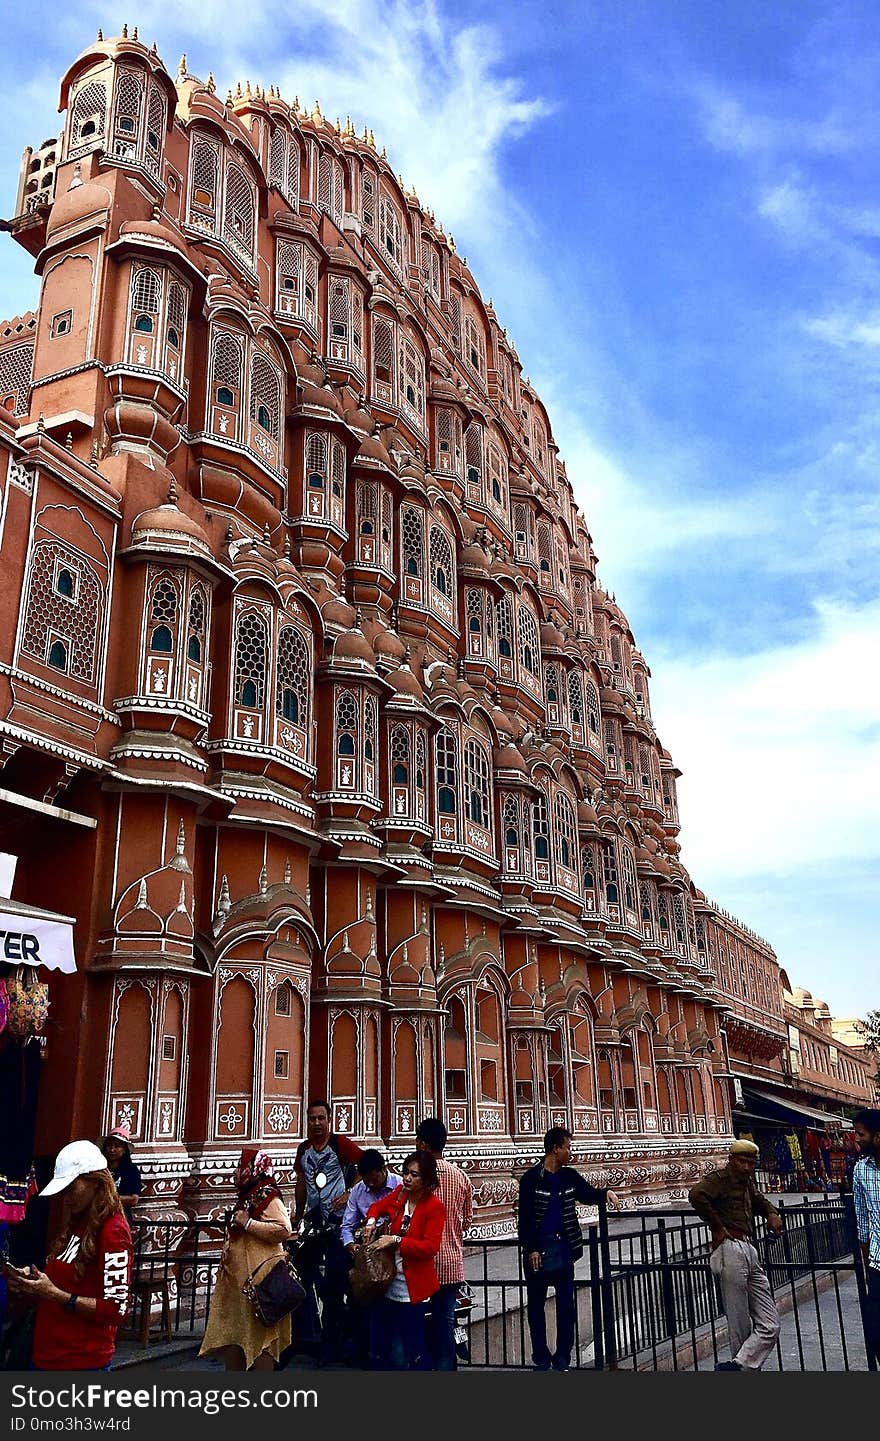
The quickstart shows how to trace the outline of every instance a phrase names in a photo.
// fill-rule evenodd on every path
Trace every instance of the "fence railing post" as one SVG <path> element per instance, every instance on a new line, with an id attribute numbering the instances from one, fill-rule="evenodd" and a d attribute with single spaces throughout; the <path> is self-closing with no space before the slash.
<path id="1" fill-rule="evenodd" d="M 863 1329 L 868 1370 L 877 1372 L 878 1366 L 877 1359 L 872 1349 L 871 1332 L 867 1317 L 868 1299 L 863 1260 L 856 1224 L 854 1201 L 851 1193 L 844 1193 L 842 1189 L 840 1197 L 843 1204 L 846 1228 L 853 1259 L 853 1266 L 856 1282 L 859 1304 L 859 1310 Z"/>
<path id="2" fill-rule="evenodd" d="M 606 1196 L 604 1192 L 600 1196 L 598 1206 L 599 1251 L 601 1278 L 600 1283 L 602 1299 L 602 1325 L 604 1346 L 605 1368 L 610 1369 L 617 1369 L 617 1353 L 613 1282 L 612 1280 Z"/>
<path id="3" fill-rule="evenodd" d="M 605 1362 L 603 1324 L 603 1304 L 601 1290 L 601 1280 L 602 1270 L 599 1243 L 599 1235 L 597 1227 L 591 1224 L 588 1228 L 587 1239 L 587 1248 L 589 1263 L 594 1352 L 594 1367 L 598 1370 L 604 1369 Z"/>
<path id="4" fill-rule="evenodd" d="M 674 1339 L 677 1333 L 675 1296 L 672 1273 L 669 1261 L 668 1237 L 665 1218 L 658 1218 L 658 1247 L 660 1263 L 661 1290 L 665 1336 Z"/>

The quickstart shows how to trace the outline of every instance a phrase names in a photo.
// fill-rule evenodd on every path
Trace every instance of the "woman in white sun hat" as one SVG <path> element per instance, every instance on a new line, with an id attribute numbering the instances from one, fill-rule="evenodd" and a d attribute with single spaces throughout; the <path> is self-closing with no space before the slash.
<path id="1" fill-rule="evenodd" d="M 32 1361 L 36 1370 L 107 1370 L 114 1353 L 117 1330 L 128 1305 L 132 1260 L 132 1238 L 113 1179 L 101 1150 L 90 1141 L 72 1141 L 57 1154 L 53 1179 L 39 1192 L 43 1197 L 65 1192 L 65 1220 L 60 1236 L 53 1245 L 43 1273 L 33 1266 L 26 1271 L 10 1267 L 5 1274 L 11 1290 L 18 1296 L 32 1299 L 37 1305 Z"/>

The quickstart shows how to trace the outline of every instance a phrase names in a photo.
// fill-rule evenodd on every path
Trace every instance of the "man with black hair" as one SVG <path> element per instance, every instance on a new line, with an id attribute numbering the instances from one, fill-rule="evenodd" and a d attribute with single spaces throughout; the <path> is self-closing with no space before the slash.
<path id="1" fill-rule="evenodd" d="M 569 1371 L 575 1330 L 574 1264 L 583 1252 L 583 1241 L 575 1204 L 596 1205 L 603 1197 L 614 1207 L 618 1200 L 612 1191 L 592 1186 L 570 1163 L 572 1132 L 556 1125 L 545 1133 L 543 1159 L 526 1171 L 519 1184 L 518 1229 L 527 1293 L 527 1314 L 532 1346 L 533 1369 L 541 1371 Z M 551 1355 L 546 1336 L 546 1304 L 549 1287 L 555 1290 L 556 1326 L 556 1350 Z"/>
<path id="2" fill-rule="evenodd" d="M 429 1117 L 420 1122 L 416 1132 L 416 1149 L 430 1154 L 436 1161 L 439 1180 L 439 1196 L 446 1209 L 446 1218 L 440 1250 L 435 1260 L 440 1287 L 431 1298 L 428 1322 L 428 1352 L 435 1371 L 457 1370 L 455 1339 L 455 1310 L 459 1290 L 464 1280 L 463 1233 L 472 1223 L 473 1187 L 465 1172 L 458 1166 L 441 1157 L 448 1138 L 447 1128 L 441 1118 Z"/>
<path id="3" fill-rule="evenodd" d="M 371 1205 L 397 1189 L 402 1183 L 400 1177 L 389 1170 L 384 1156 L 377 1149 L 364 1150 L 357 1164 L 359 1179 L 349 1192 L 341 1225 L 341 1240 L 349 1255 L 353 1255 L 356 1245 L 353 1234 L 362 1224 Z"/>
<path id="4" fill-rule="evenodd" d="M 853 1198 L 858 1236 L 861 1247 L 867 1282 L 867 1297 L 865 1315 L 865 1325 L 868 1349 L 880 1363 L 880 1109 L 868 1108 L 858 1112 L 853 1121 L 855 1136 L 861 1156 L 853 1171 Z"/>
<path id="5" fill-rule="evenodd" d="M 355 1178 L 355 1168 L 362 1155 L 361 1149 L 347 1136 L 333 1134 L 330 1124 L 331 1110 L 327 1099 L 310 1100 L 307 1111 L 307 1138 L 298 1145 L 295 1157 L 295 1202 L 293 1222 L 295 1230 L 306 1214 L 317 1231 L 315 1243 L 301 1263 L 302 1279 L 307 1288 L 314 1284 L 322 1302 L 320 1362 L 325 1363 L 342 1359 L 348 1341 L 345 1308 L 345 1288 L 350 1262 L 340 1236 L 341 1225 L 351 1186 Z M 319 1269 L 323 1258 L 323 1276 Z"/>

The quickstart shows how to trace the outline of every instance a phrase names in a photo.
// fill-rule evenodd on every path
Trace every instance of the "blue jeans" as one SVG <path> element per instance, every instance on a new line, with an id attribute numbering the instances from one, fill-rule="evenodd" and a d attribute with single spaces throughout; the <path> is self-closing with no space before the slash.
<path id="1" fill-rule="evenodd" d="M 440 1371 L 453 1371 L 457 1369 L 457 1362 L 454 1336 L 456 1302 L 460 1286 L 459 1282 L 442 1284 L 430 1299 L 427 1323 L 427 1342 L 425 1368 Z"/>
<path id="2" fill-rule="evenodd" d="M 568 1369 L 574 1340 L 575 1306 L 573 1263 L 558 1270 L 531 1272 L 526 1274 L 527 1314 L 532 1346 L 532 1358 L 535 1365 L 543 1369 Z M 556 1323 L 556 1350 L 552 1357 L 547 1344 L 545 1306 L 550 1285 L 555 1289 Z"/>
<path id="3" fill-rule="evenodd" d="M 397 1302 L 381 1297 L 370 1305 L 370 1370 L 404 1370 L 417 1369 L 426 1349 L 425 1332 L 425 1303 Z"/>

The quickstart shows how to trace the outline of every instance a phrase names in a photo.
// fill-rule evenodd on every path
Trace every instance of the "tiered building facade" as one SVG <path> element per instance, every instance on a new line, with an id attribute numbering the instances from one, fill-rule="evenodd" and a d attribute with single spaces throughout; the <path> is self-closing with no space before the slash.
<path id="1" fill-rule="evenodd" d="M 372 139 L 250 87 L 224 99 L 181 67 L 176 77 L 133 35 L 85 50 L 61 82 L 62 135 L 25 155 L 12 235 L 34 255 L 42 287 L 37 311 L 14 319 L 0 333 L 1 530 L 0 847 L 17 854 L 16 899 L 75 918 L 77 975 L 54 977 L 37 1146 L 41 1154 L 119 1122 L 131 1127 L 153 1202 L 205 1213 L 224 1203 L 241 1142 L 257 1139 L 289 1166 L 311 1093 L 331 1096 L 335 1129 L 402 1154 L 420 1116 L 440 1111 L 477 1189 L 477 1229 L 488 1236 L 509 1226 L 516 1172 L 551 1122 L 572 1126 L 578 1162 L 640 1205 L 679 1194 L 724 1151 L 732 1131 L 728 1021 L 740 1040 L 774 1031 L 780 972 L 771 951 L 706 900 L 680 862 L 675 765 L 652 724 L 648 668 L 621 609 L 597 580 L 594 545 L 554 442 L 550 418 L 452 239 L 396 177 Z M 747 1008 L 725 994 L 724 966 L 744 964 L 756 975 Z"/>

